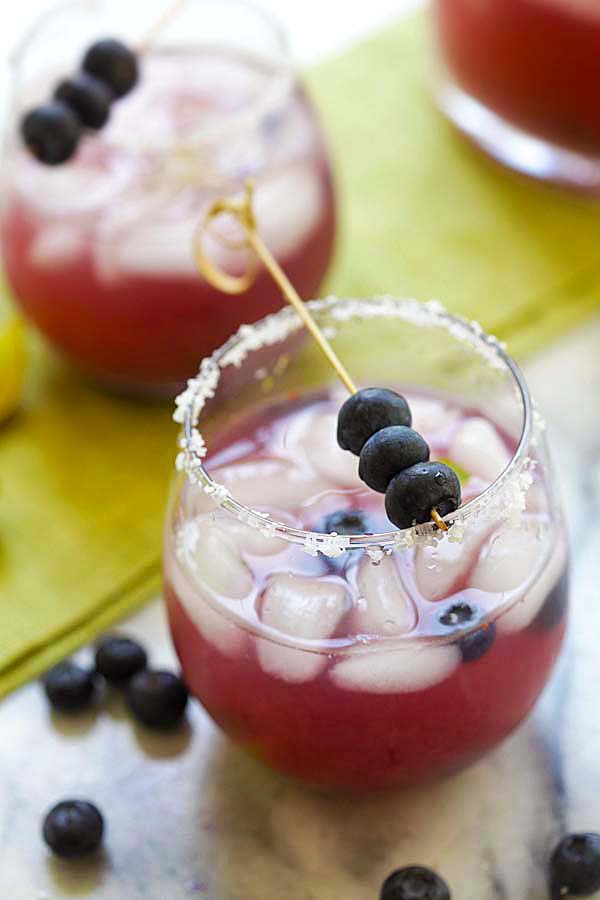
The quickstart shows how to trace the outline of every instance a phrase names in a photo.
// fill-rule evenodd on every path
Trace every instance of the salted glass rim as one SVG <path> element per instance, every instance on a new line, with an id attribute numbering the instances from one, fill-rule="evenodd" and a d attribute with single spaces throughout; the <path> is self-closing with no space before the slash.
<path id="1" fill-rule="evenodd" d="M 216 8 L 226 5 L 245 8 L 261 22 L 273 40 L 277 56 L 276 67 L 263 88 L 257 93 L 256 97 L 241 110 L 226 116 L 225 123 L 214 133 L 206 135 L 200 130 L 194 141 L 207 137 L 212 141 L 222 138 L 223 128 L 228 133 L 233 133 L 253 123 L 279 102 L 283 101 L 291 94 L 297 70 L 292 59 L 290 42 L 286 30 L 278 19 L 254 0 L 188 0 L 190 7 L 199 2 L 211 5 Z M 55 0 L 52 5 L 36 16 L 33 22 L 24 32 L 9 55 L 8 62 L 13 76 L 12 93 L 12 106 L 23 86 L 20 79 L 19 68 L 24 57 L 37 37 L 56 15 L 71 10 L 75 11 L 89 6 L 92 13 L 95 0 Z M 201 46 L 202 42 L 201 38 L 191 41 L 191 46 Z M 216 42 L 211 47 L 221 46 Z M 160 47 L 160 37 L 156 43 Z M 259 51 L 258 56 L 265 55 Z"/>
<path id="2" fill-rule="evenodd" d="M 197 426 L 198 420 L 207 401 L 215 395 L 222 370 L 230 366 L 240 366 L 249 354 L 262 347 L 277 344 L 304 326 L 293 308 L 285 307 L 252 325 L 242 325 L 230 339 L 202 362 L 197 377 L 189 380 L 187 388 L 176 400 L 175 420 L 184 426 L 176 466 L 212 497 L 217 506 L 264 533 L 268 537 L 277 537 L 305 546 L 308 552 L 336 556 L 347 550 L 364 549 L 375 559 L 386 550 L 409 547 L 419 543 L 430 543 L 445 535 L 432 523 L 378 533 L 347 536 L 333 536 L 292 527 L 239 502 L 221 485 L 212 478 L 204 463 L 208 448 Z M 511 377 L 522 405 L 523 421 L 519 442 L 506 467 L 481 494 L 443 518 L 452 527 L 447 534 L 460 538 L 465 525 L 472 519 L 505 517 L 522 509 L 524 493 L 530 485 L 532 462 L 528 456 L 533 430 L 533 408 L 528 388 L 520 369 L 498 339 L 484 332 L 478 323 L 447 312 L 438 301 L 421 302 L 417 300 L 386 295 L 360 299 L 344 299 L 333 297 L 310 301 L 308 305 L 317 318 L 325 314 L 342 324 L 356 318 L 395 318 L 429 327 L 443 327 L 456 338 L 461 338 L 496 369 L 506 371 Z M 509 485 L 513 485 L 513 509 L 503 496 Z"/>

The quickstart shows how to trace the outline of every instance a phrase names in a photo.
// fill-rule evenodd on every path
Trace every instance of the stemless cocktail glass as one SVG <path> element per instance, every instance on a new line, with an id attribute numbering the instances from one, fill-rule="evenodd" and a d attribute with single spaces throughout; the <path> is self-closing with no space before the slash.
<path id="1" fill-rule="evenodd" d="M 460 769 L 497 745 L 527 716 L 548 678 L 564 637 L 568 560 L 566 537 L 541 426 L 518 368 L 495 340 L 435 305 L 385 297 L 372 300 L 320 300 L 309 305 L 358 385 L 392 387 L 403 392 L 411 403 L 414 427 L 427 437 L 433 457 L 451 462 L 463 480 L 463 506 L 446 520 L 453 523 L 446 534 L 431 523 L 397 532 L 385 517 L 382 495 L 367 488 L 357 477 L 357 458 L 336 446 L 336 415 L 345 395 L 314 345 L 297 341 L 301 321 L 291 308 L 242 329 L 208 360 L 178 401 L 176 420 L 183 423 L 178 471 L 167 518 L 164 557 L 166 599 L 174 641 L 188 686 L 223 730 L 268 765 L 314 785 L 365 791 L 420 782 Z"/>
<path id="2" fill-rule="evenodd" d="M 438 98 L 443 109 L 459 128 L 483 148 L 505 164 L 532 176 L 595 192 L 600 191 L 600 112 L 597 101 L 597 85 L 600 78 L 600 5 L 591 0 L 435 0 L 433 10 L 439 48 L 446 69 L 439 82 Z"/>
<path id="3" fill-rule="evenodd" d="M 8 279 L 25 314 L 67 358 L 107 387 L 143 395 L 171 395 L 196 371 L 198 360 L 223 343 L 242 321 L 253 321 L 281 307 L 281 293 L 263 272 L 243 297 L 225 297 L 200 277 L 193 258 L 193 233 L 215 195 L 231 194 L 248 176 L 255 180 L 255 211 L 263 239 L 304 295 L 315 294 L 332 255 L 335 219 L 332 182 L 326 151 L 315 113 L 291 67 L 285 37 L 266 15 L 245 0 L 191 0 L 140 58 L 140 81 L 131 93 L 113 105 L 109 125 L 85 138 L 76 156 L 63 166 L 47 167 L 32 159 L 22 145 L 17 124 L 25 111 L 48 100 L 56 83 L 77 70 L 86 49 L 97 39 L 112 35 L 134 46 L 169 1 L 78 0 L 60 5 L 43 18 L 14 56 L 12 112 L 5 141 L 2 246 Z M 216 264 L 234 274 L 245 269 L 245 254 L 224 242 L 208 245 Z"/>

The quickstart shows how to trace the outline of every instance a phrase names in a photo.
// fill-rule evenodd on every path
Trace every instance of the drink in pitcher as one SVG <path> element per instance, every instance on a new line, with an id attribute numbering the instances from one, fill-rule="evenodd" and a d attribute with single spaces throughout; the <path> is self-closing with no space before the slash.
<path id="1" fill-rule="evenodd" d="M 326 150 L 314 111 L 288 62 L 286 42 L 274 24 L 242 0 L 191 0 L 159 38 L 138 57 L 139 80 L 127 94 L 111 105 L 109 121 L 100 130 L 86 132 L 74 156 L 61 165 L 45 166 L 26 151 L 17 128 L 25 112 L 46 99 L 49 89 L 76 69 L 88 45 L 117 25 L 132 45 L 144 25 L 165 6 L 166 0 L 134 5 L 126 11 L 114 0 L 93 4 L 83 1 L 60 6 L 38 26 L 16 55 L 13 112 L 6 141 L 1 238 L 7 276 L 20 307 L 51 343 L 84 372 L 108 387 L 140 395 L 172 395 L 197 368 L 198 360 L 220 346 L 242 321 L 253 321 L 281 307 L 281 293 L 263 271 L 246 294 L 225 298 L 199 275 L 194 256 L 194 233 L 215 196 L 237 190 L 248 176 L 254 179 L 256 220 L 266 243 L 306 297 L 316 293 L 332 254 L 335 223 L 333 188 Z M 217 264 L 234 275 L 245 268 L 246 258 L 226 231 L 207 248 Z"/>
<path id="2" fill-rule="evenodd" d="M 434 306 L 383 298 L 377 301 L 318 301 L 312 310 L 361 384 L 382 384 L 403 394 L 412 412 L 412 427 L 426 440 L 432 459 L 452 466 L 462 481 L 462 507 L 443 517 L 450 526 L 445 533 L 429 522 L 397 531 L 386 515 L 387 497 L 361 480 L 356 456 L 340 448 L 336 436 L 339 409 L 345 397 L 308 349 L 292 342 L 300 323 L 289 309 L 242 332 L 205 364 L 180 401 L 178 416 L 184 427 L 178 477 L 167 521 L 165 544 L 165 590 L 172 632 L 187 684 L 224 731 L 268 765 L 313 785 L 365 791 L 425 781 L 461 768 L 496 746 L 529 712 L 552 671 L 565 631 L 568 557 L 564 528 L 553 490 L 542 433 L 518 370 L 495 342 Z M 244 386 L 220 408 L 220 378 L 232 364 L 248 376 Z M 216 413 L 207 447 L 198 432 Z"/>

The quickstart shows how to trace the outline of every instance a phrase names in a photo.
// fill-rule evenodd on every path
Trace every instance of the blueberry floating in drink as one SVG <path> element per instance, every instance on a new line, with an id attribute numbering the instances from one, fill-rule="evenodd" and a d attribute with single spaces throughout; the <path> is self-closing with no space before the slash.
<path id="1" fill-rule="evenodd" d="M 139 74 L 136 54 L 123 43 L 114 39 L 104 39 L 92 45 L 83 58 L 82 71 L 60 82 L 56 88 L 52 100 L 27 112 L 21 120 L 21 135 L 30 152 L 41 162 L 47 165 L 60 165 L 72 158 L 78 148 L 84 129 L 99 130 L 108 122 L 112 102 L 130 92 L 138 81 Z"/>

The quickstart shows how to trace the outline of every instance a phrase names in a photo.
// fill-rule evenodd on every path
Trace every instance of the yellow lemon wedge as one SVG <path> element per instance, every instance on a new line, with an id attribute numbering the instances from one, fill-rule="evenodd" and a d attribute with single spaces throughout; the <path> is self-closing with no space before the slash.
<path id="1" fill-rule="evenodd" d="M 20 402 L 27 362 L 27 356 L 25 340 L 25 329 L 22 321 L 15 313 L 9 313 L 5 316 L 0 318 L 0 425 L 17 410 Z"/>

